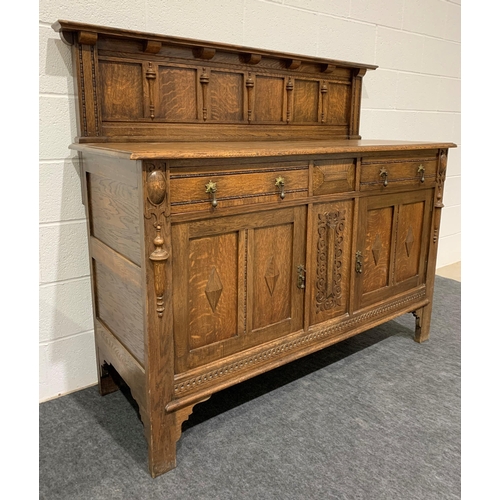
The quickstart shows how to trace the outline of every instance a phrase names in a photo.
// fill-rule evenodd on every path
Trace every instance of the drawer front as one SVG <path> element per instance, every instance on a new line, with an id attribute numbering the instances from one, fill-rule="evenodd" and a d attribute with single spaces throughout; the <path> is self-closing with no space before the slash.
<path id="1" fill-rule="evenodd" d="M 352 191 L 355 189 L 355 159 L 341 159 L 339 160 L 323 160 L 314 162 L 312 181 L 313 185 L 313 194 L 317 195 L 338 193 Z"/>
<path id="2" fill-rule="evenodd" d="M 184 169 L 177 171 L 174 168 L 171 174 L 170 193 L 171 209 L 172 213 L 184 213 L 189 212 L 218 210 L 226 208 L 267 202 L 277 204 L 285 200 L 292 200 L 308 197 L 308 164 L 287 164 L 286 166 L 276 165 L 259 168 L 258 166 L 241 169 L 209 170 L 203 171 L 199 169 L 190 171 Z"/>
<path id="3" fill-rule="evenodd" d="M 376 190 L 382 191 L 400 187 L 425 188 L 430 187 L 436 183 L 437 160 L 437 156 L 413 157 L 401 159 L 393 158 L 364 158 L 362 162 L 360 180 L 360 191 Z"/>

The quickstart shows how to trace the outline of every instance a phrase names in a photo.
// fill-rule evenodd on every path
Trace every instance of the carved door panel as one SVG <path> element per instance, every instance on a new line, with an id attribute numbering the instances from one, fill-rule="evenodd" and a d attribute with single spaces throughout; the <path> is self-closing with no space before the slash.
<path id="1" fill-rule="evenodd" d="M 176 354 L 176 374 L 302 328 L 303 320 L 303 290 L 297 287 L 297 265 L 304 264 L 305 242 L 305 206 L 252 214 L 225 217 L 172 225 L 173 256 L 173 278 L 174 334 Z"/>
<path id="2" fill-rule="evenodd" d="M 362 308 L 396 294 L 418 286 L 424 282 L 424 277 L 430 233 L 432 190 L 368 197 L 360 200 L 357 248 L 355 256 L 356 286 L 356 309 Z"/>
<path id="3" fill-rule="evenodd" d="M 308 277 L 312 287 L 310 314 L 310 324 L 313 325 L 348 313 L 349 287 L 351 268 L 351 260 L 353 200 L 316 204 L 312 210 L 313 229 L 312 234 L 312 250 L 310 263 L 308 267 L 311 270 Z"/>

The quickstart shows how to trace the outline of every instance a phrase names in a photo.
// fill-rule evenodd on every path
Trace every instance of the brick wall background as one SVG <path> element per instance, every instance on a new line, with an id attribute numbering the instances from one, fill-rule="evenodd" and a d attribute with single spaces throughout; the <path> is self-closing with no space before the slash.
<path id="1" fill-rule="evenodd" d="M 39 238 L 39 322 L 39 400 L 43 401 L 97 383 L 96 375 L 85 220 L 75 154 L 67 148 L 76 135 L 76 101 L 73 84 L 70 48 L 63 44 L 50 25 L 58 19 L 62 19 L 295 53 L 376 64 L 379 68 L 366 74 L 364 81 L 361 120 L 361 134 L 364 139 L 385 139 L 451 141 L 460 145 L 460 119 L 461 9 L 460 0 L 241 0 L 144 0 L 137 2 L 126 0 L 39 0 Z M 450 151 L 439 248 L 438 268 L 461 260 L 461 186 L 460 147 Z"/>

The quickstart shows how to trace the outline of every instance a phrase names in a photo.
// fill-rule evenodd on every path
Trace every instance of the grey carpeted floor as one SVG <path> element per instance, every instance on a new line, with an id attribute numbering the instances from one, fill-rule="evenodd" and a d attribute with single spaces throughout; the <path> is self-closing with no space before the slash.
<path id="1" fill-rule="evenodd" d="M 200 500 L 205 499 L 237 499 L 440 500 L 460 498 L 460 451 L 460 282 L 438 277 L 436 281 L 431 340 L 420 345 L 413 341 L 414 318 L 409 314 L 319 352 L 212 396 L 207 402 L 196 406 L 177 445 L 177 468 L 155 479 L 150 478 L 147 469 L 147 449 L 140 420 L 126 390 L 101 398 L 95 386 L 40 405 L 40 498 L 49 500 L 138 499 Z"/>

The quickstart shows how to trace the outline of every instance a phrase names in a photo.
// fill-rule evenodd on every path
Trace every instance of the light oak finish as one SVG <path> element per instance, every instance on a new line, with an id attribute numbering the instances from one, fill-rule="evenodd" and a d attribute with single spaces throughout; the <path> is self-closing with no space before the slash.
<path id="1" fill-rule="evenodd" d="M 79 108 L 79 134 L 71 148 L 80 153 L 83 197 L 87 213 L 97 360 L 101 395 L 116 390 L 115 371 L 126 382 L 139 406 L 149 450 L 149 469 L 153 478 L 175 467 L 176 449 L 182 425 L 197 404 L 207 400 L 211 394 L 306 355 L 411 311 L 416 317 L 415 339 L 422 343 L 429 335 L 438 238 L 448 151 L 455 144 L 444 142 L 365 141 L 358 136 L 362 78 L 372 66 L 61 21 L 53 26 L 72 47 Z"/>

